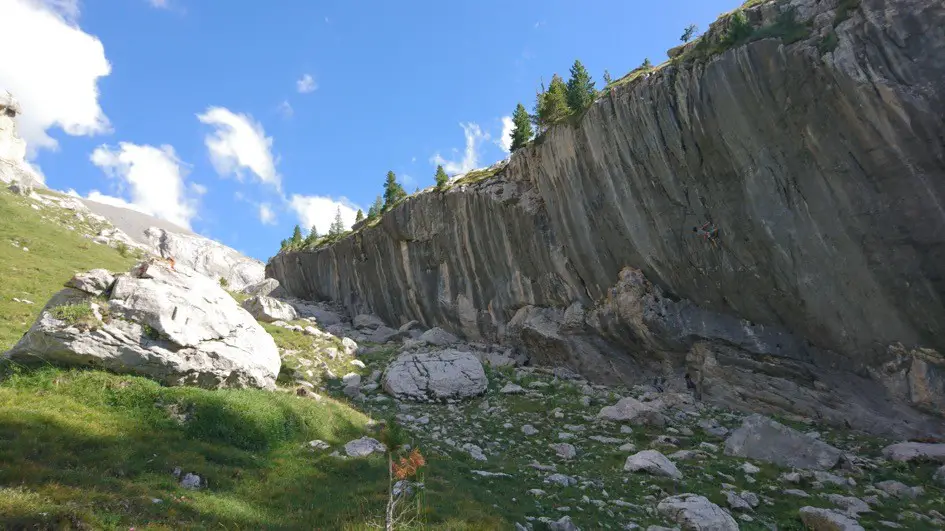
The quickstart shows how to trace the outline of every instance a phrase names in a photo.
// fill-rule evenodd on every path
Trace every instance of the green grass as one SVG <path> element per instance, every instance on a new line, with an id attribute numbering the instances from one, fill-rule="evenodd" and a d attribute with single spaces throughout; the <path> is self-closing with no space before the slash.
<path id="1" fill-rule="evenodd" d="M 49 313 L 55 318 L 64 321 L 70 324 L 76 324 L 88 321 L 93 318 L 93 311 L 89 302 L 79 303 L 67 304 L 53 308 Z"/>
<path id="2" fill-rule="evenodd" d="M 451 186 L 471 185 L 493 177 L 497 174 L 498 170 L 493 168 L 484 168 L 486 169 L 473 170 L 451 184 Z"/>
<path id="3" fill-rule="evenodd" d="M 678 47 L 673 49 L 672 61 L 685 63 L 710 58 L 733 48 L 762 39 L 777 38 L 786 44 L 791 44 L 807 38 L 812 34 L 810 25 L 797 22 L 795 9 L 790 9 L 782 12 L 774 23 L 761 27 L 752 27 L 745 14 L 744 9 L 762 4 L 767 0 L 749 0 L 741 8 L 720 17 L 707 32 L 696 40 L 694 45 L 684 52 L 679 52 Z"/>
<path id="4" fill-rule="evenodd" d="M 11 194 L 4 189 L 0 191 L 0 268 L 5 274 L 0 286 L 0 352 L 7 350 L 15 344 L 36 318 L 45 302 L 75 273 L 95 268 L 103 268 L 115 271 L 126 271 L 134 262 L 134 258 L 121 256 L 115 249 L 92 243 L 81 235 L 84 228 L 93 235 L 98 227 L 89 227 L 76 219 L 74 213 L 53 207 L 43 207 L 38 211 L 31 208 L 32 200 Z M 13 298 L 32 301 L 33 305 L 14 301 Z M 65 225 L 75 226 L 75 231 L 66 230 Z"/>
<path id="5" fill-rule="evenodd" d="M 11 497 L 0 495 L 0 527 L 53 526 L 53 522 L 82 522 L 96 529 L 150 525 L 154 528 L 252 528 L 287 529 L 305 525 L 334 527 L 341 523 L 358 523 L 368 516 L 381 514 L 386 473 L 380 459 L 346 462 L 308 451 L 301 444 L 316 437 L 337 446 L 364 433 L 367 417 L 350 408 L 328 401 L 318 403 L 289 394 L 247 390 L 208 391 L 191 388 L 164 388 L 150 380 L 90 371 L 43 370 L 9 376 L 0 383 L 0 482 L 10 490 Z M 179 487 L 170 472 L 177 466 L 206 478 L 210 488 L 193 493 Z M 168 411 L 172 404 L 175 411 L 185 411 L 188 419 L 180 424 Z"/>

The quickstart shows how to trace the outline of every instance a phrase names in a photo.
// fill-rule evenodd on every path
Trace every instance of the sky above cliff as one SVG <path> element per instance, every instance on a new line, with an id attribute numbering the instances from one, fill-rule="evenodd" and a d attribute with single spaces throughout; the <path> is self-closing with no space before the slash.
<path id="1" fill-rule="evenodd" d="M 520 100 L 531 110 L 537 88 L 556 72 L 566 78 L 573 60 L 580 58 L 602 88 L 605 68 L 615 79 L 648 59 L 659 64 L 690 22 L 704 30 L 718 15 L 737 6 L 739 0 L 602 1 L 579 4 L 557 1 L 393 2 L 283 0 L 276 2 L 172 0 L 0 0 L 4 31 L 0 32 L 0 90 L 10 90 L 21 102 L 20 134 L 28 141 L 31 162 L 44 174 L 48 186 L 112 204 L 127 205 L 189 228 L 265 261 L 297 224 L 326 232 L 338 206 L 349 223 L 380 194 L 386 171 L 395 170 L 408 192 L 432 185 L 436 163 L 454 175 L 508 157 L 509 114 Z"/>

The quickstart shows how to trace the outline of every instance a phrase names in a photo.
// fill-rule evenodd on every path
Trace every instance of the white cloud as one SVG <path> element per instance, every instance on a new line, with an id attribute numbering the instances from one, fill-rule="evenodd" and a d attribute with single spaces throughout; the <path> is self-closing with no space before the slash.
<path id="1" fill-rule="evenodd" d="M 510 152 L 512 140 L 512 132 L 514 128 L 514 124 L 511 116 L 505 116 L 501 118 L 503 126 L 501 136 L 496 142 L 501 149 L 506 152 Z"/>
<path id="2" fill-rule="evenodd" d="M 98 102 L 97 79 L 110 74 L 111 67 L 106 58 L 103 45 L 97 38 L 82 31 L 75 23 L 79 13 L 77 0 L 3 0 L 3 29 L 0 33 L 0 49 L 5 50 L 0 66 L 0 89 L 10 90 L 20 102 L 23 113 L 19 118 L 19 132 L 29 145 L 31 158 L 39 148 L 57 148 L 57 142 L 45 132 L 52 127 L 59 127 L 70 135 L 91 135 L 109 132 L 110 125 Z"/>
<path id="3" fill-rule="evenodd" d="M 215 128 L 214 132 L 205 136 L 205 143 L 215 170 L 222 176 L 232 175 L 242 182 L 244 168 L 250 170 L 260 182 L 270 185 L 281 191 L 281 176 L 277 173 L 273 156 L 271 150 L 273 141 L 271 137 L 266 137 L 262 126 L 249 115 L 243 114 L 236 114 L 226 108 L 218 107 L 211 107 L 203 114 L 197 116 L 198 120 Z"/>
<path id="4" fill-rule="evenodd" d="M 283 117 L 287 119 L 291 118 L 294 114 L 294 110 L 290 103 L 286 99 L 278 106 L 278 111 Z"/>
<path id="5" fill-rule="evenodd" d="M 445 171 L 451 175 L 465 173 L 477 168 L 479 161 L 479 148 L 482 142 L 490 140 L 490 135 L 482 130 L 477 124 L 473 123 L 462 124 L 458 124 L 463 128 L 465 139 L 465 149 L 463 158 L 458 161 L 452 161 L 444 159 L 438 152 L 431 159 L 431 163 L 435 165 L 443 165 Z"/>
<path id="6" fill-rule="evenodd" d="M 121 142 L 117 150 L 105 145 L 96 148 L 91 155 L 91 161 L 117 182 L 116 187 L 118 194 L 127 194 L 130 199 L 103 194 L 94 189 L 87 198 L 96 201 L 133 209 L 168 221 L 189 229 L 191 220 L 196 217 L 198 197 L 207 191 L 202 185 L 186 182 L 186 170 L 183 162 L 178 159 L 172 146 L 166 145 L 159 147 Z"/>
<path id="7" fill-rule="evenodd" d="M 269 203 L 263 203 L 259 205 L 259 217 L 262 224 L 267 225 L 274 225 L 277 223 L 275 213 Z"/>
<path id="8" fill-rule="evenodd" d="M 310 74 L 304 74 L 296 83 L 298 92 L 304 94 L 313 92 L 318 89 L 318 85 Z"/>
<path id="9" fill-rule="evenodd" d="M 354 222 L 359 207 L 346 198 L 342 197 L 336 200 L 326 196 L 309 196 L 293 194 L 289 202 L 289 206 L 297 215 L 300 226 L 307 230 L 314 225 L 320 234 L 326 234 L 335 218 L 336 213 L 339 208 L 346 227 L 350 227 Z"/>

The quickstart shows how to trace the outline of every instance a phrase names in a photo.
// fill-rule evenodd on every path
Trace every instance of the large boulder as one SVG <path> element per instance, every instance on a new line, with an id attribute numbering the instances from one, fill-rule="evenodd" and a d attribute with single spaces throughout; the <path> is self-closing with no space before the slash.
<path id="1" fill-rule="evenodd" d="M 729 513 L 703 496 L 688 493 L 666 498 L 659 502 L 657 509 L 660 514 L 680 525 L 684 531 L 739 531 L 739 526 Z"/>
<path id="2" fill-rule="evenodd" d="M 259 282 L 248 285 L 242 289 L 242 293 L 252 296 L 259 296 L 282 297 L 286 295 L 285 291 L 281 286 L 278 280 L 270 278 L 266 278 Z"/>
<path id="3" fill-rule="evenodd" d="M 193 385 L 207 388 L 228 387 L 273 387 L 281 365 L 277 347 L 271 336 L 214 281 L 188 270 L 174 270 L 167 264 L 158 261 L 139 264 L 129 273 L 116 276 L 108 291 L 99 289 L 109 278 L 100 272 L 89 272 L 82 281 L 70 280 L 72 286 L 83 286 L 85 290 L 68 287 L 52 297 L 28 332 L 5 356 L 19 363 L 90 367 L 150 377 L 168 385 Z"/>
<path id="4" fill-rule="evenodd" d="M 460 340 L 456 336 L 438 327 L 435 327 L 421 334 L 418 339 L 422 342 L 430 345 L 442 347 L 448 346 L 456 343 Z"/>
<path id="5" fill-rule="evenodd" d="M 235 250 L 217 242 L 198 235 L 175 232 L 153 226 L 144 230 L 144 240 L 163 257 L 173 257 L 176 262 L 187 266 L 200 274 L 213 279 L 224 279 L 227 289 L 239 291 L 249 285 L 256 284 L 265 279 L 265 265 L 260 261 L 247 257 Z"/>
<path id="6" fill-rule="evenodd" d="M 841 451 L 825 442 L 813 438 L 764 416 L 755 414 L 746 418 L 741 426 L 730 435 L 725 444 L 725 455 L 755 459 L 784 466 L 804 469 L 827 470 L 833 468 L 838 462 L 841 456 Z"/>
<path id="7" fill-rule="evenodd" d="M 628 457 L 624 466 L 624 471 L 635 472 L 642 471 L 653 475 L 673 478 L 674 479 L 681 479 L 682 475 L 674 463 L 661 453 L 655 450 L 644 450 Z"/>
<path id="8" fill-rule="evenodd" d="M 941 443 L 936 444 L 913 442 L 901 442 L 885 447 L 882 452 L 886 458 L 896 461 L 933 461 L 945 463 L 945 444 Z"/>
<path id="9" fill-rule="evenodd" d="M 277 321 L 291 321 L 297 319 L 298 315 L 294 307 L 275 298 L 264 296 L 256 296 L 243 301 L 242 307 L 252 315 L 257 320 L 270 323 Z"/>
<path id="10" fill-rule="evenodd" d="M 420 401 L 430 401 L 465 398 L 480 395 L 487 389 L 488 381 L 481 362 L 471 353 L 452 350 L 444 350 L 430 353 L 405 353 L 400 355 L 388 366 L 383 379 L 383 389 L 397 398 Z"/>
<path id="11" fill-rule="evenodd" d="M 598 418 L 621 422 L 628 422 L 638 425 L 646 425 L 663 426 L 666 421 L 665 416 L 656 409 L 650 404 L 643 403 L 631 397 L 625 397 L 612 406 L 606 406 L 599 411 Z"/>
<path id="12" fill-rule="evenodd" d="M 806 528 L 815 531 L 864 531 L 864 528 L 854 519 L 835 511 L 828 509 L 806 506 L 799 509 L 799 515 Z"/>

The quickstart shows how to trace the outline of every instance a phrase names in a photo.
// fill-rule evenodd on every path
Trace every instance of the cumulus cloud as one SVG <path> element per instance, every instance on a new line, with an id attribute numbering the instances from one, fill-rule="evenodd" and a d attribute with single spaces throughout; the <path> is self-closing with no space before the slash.
<path id="1" fill-rule="evenodd" d="M 277 223 L 275 213 L 269 203 L 261 203 L 258 208 L 259 208 L 259 218 L 262 224 L 267 225 L 274 225 Z"/>
<path id="2" fill-rule="evenodd" d="M 214 127 L 214 132 L 205 136 L 205 143 L 212 163 L 217 173 L 223 176 L 233 175 L 242 182 L 245 170 L 249 170 L 261 182 L 272 186 L 281 192 L 281 177 L 276 170 L 276 164 L 271 151 L 273 141 L 271 137 L 266 137 L 263 127 L 248 114 L 237 114 L 223 107 L 209 107 L 205 113 L 197 116 L 200 122 Z"/>
<path id="3" fill-rule="evenodd" d="M 298 92 L 304 94 L 310 93 L 317 90 L 318 86 L 314 79 L 312 75 L 308 74 L 304 74 L 296 83 Z"/>
<path id="4" fill-rule="evenodd" d="M 97 38 L 84 32 L 76 23 L 79 12 L 77 0 L 4 0 L 3 5 L 3 29 L 0 33 L 0 49 L 5 50 L 3 59 L 0 63 L 0 89 L 10 90 L 20 102 L 23 113 L 19 120 L 19 133 L 28 142 L 31 157 L 41 148 L 57 148 L 57 141 L 47 134 L 48 129 L 58 127 L 70 135 L 94 135 L 110 131 L 110 123 L 99 105 L 97 84 L 98 78 L 110 75 L 111 67 L 106 58 L 103 45 Z"/>
<path id="5" fill-rule="evenodd" d="M 336 212 L 340 209 L 342 217 L 346 227 L 350 227 L 354 222 L 359 207 L 346 198 L 342 197 L 336 200 L 326 196 L 309 196 L 293 194 L 289 202 L 290 208 L 296 213 L 300 225 L 304 228 L 309 229 L 314 225 L 317 229 L 319 234 L 326 234 L 335 218 Z"/>
<path id="6" fill-rule="evenodd" d="M 121 142 L 117 150 L 105 144 L 95 149 L 91 155 L 90 160 L 116 182 L 116 189 L 119 196 L 106 195 L 96 190 L 91 191 L 87 198 L 95 201 L 133 209 L 169 221 L 190 230 L 191 220 L 196 217 L 199 196 L 206 192 L 206 187 L 193 183 L 187 183 L 184 163 L 179 160 L 172 146 L 166 145 L 159 147 Z"/>
<path id="7" fill-rule="evenodd" d="M 435 165 L 442 165 L 447 173 L 451 175 L 459 174 L 468 172 L 478 167 L 479 159 L 479 149 L 482 142 L 490 140 L 490 135 L 482 130 L 477 124 L 473 123 L 462 124 L 458 124 L 463 128 L 465 139 L 465 151 L 462 159 L 457 161 L 446 160 L 437 152 L 431 159 L 431 163 Z"/>
<path id="8" fill-rule="evenodd" d="M 288 101 L 284 100 L 278 107 L 278 111 L 283 117 L 287 119 L 291 118 L 294 114 L 294 109 Z"/>
<path id="9" fill-rule="evenodd" d="M 503 126 L 501 136 L 496 142 L 501 149 L 506 152 L 510 152 L 512 141 L 512 132 L 514 128 L 514 124 L 511 116 L 505 116 L 501 118 Z"/>

